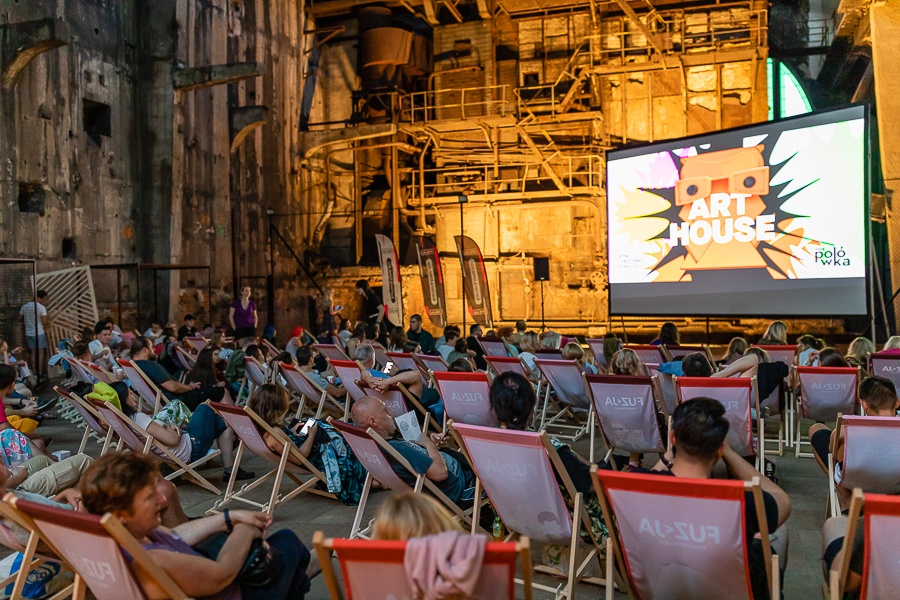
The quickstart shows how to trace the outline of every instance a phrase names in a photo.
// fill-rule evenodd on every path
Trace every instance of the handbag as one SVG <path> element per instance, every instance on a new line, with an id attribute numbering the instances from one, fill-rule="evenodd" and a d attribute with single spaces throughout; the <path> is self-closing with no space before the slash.
<path id="1" fill-rule="evenodd" d="M 241 570 L 235 579 L 236 583 L 242 586 L 257 587 L 265 587 L 271 584 L 282 569 L 283 563 L 283 557 L 280 551 L 270 545 L 264 545 L 263 540 L 259 538 L 253 540 L 249 551 Z M 219 532 L 205 539 L 192 548 L 209 559 L 216 560 L 225 542 L 230 534 L 226 532 Z"/>

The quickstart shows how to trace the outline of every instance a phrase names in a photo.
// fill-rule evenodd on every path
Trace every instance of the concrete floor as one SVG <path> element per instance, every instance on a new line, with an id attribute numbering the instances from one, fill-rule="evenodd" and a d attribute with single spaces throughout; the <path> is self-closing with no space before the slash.
<path id="1" fill-rule="evenodd" d="M 777 466 L 777 476 L 792 499 L 793 509 L 789 523 L 789 560 L 784 583 L 784 597 L 788 599 L 805 599 L 821 597 L 822 572 L 820 567 L 821 547 L 821 527 L 824 520 L 827 479 L 813 459 L 795 459 L 792 452 L 782 457 L 774 456 L 769 457 Z M 310 546 L 313 533 L 320 529 L 328 536 L 348 536 L 356 509 L 313 494 L 303 494 L 276 511 L 275 529 L 288 528 L 296 532 L 304 543 Z M 47 421 L 38 431 L 54 438 L 50 451 L 64 449 L 76 451 L 82 434 L 63 419 Z M 183 507 L 190 517 L 200 516 L 214 504 L 216 497 L 211 493 L 191 483 L 184 483 L 179 486 Z M 576 586 L 575 598 L 599 598 L 604 594 L 603 588 L 584 583 Z M 309 599 L 325 599 L 329 597 L 324 580 L 318 577 L 314 579 Z M 373 494 L 366 512 L 366 519 L 371 518 L 386 491 Z M 201 473 L 223 489 L 221 469 L 209 469 Z M 254 457 L 244 463 L 244 467 L 262 473 L 268 467 L 259 459 Z M 587 456 L 589 441 L 585 438 L 572 445 L 583 456 Z M 536 581 L 555 587 L 561 580 L 547 576 L 537 576 Z M 92 441 L 86 451 L 95 457 L 99 454 L 100 446 Z M 534 598 L 552 598 L 552 594 L 536 591 Z M 256 489 L 252 497 L 258 500 L 268 496 Z M 625 594 L 617 594 L 616 598 L 625 598 Z M 282 489 L 289 491 L 288 483 Z"/>

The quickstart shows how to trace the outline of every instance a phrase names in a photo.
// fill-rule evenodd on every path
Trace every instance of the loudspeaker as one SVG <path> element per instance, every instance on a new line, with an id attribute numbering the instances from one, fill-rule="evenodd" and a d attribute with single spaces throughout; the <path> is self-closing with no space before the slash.
<path id="1" fill-rule="evenodd" d="M 550 281 L 550 274 L 549 257 L 533 257 L 534 281 Z"/>

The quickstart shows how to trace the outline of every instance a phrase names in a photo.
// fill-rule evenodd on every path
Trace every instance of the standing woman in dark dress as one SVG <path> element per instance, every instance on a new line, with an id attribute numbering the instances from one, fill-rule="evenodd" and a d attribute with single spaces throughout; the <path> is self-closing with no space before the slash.
<path id="1" fill-rule="evenodd" d="M 321 329 L 319 334 L 327 336 L 327 343 L 332 343 L 331 336 L 336 335 L 337 333 L 335 317 L 340 317 L 340 310 L 342 306 L 335 306 L 334 299 L 334 290 L 330 288 L 326 288 L 324 292 L 324 304 Z"/>
<path id="2" fill-rule="evenodd" d="M 364 320 L 371 325 L 376 325 L 379 331 L 378 340 L 382 345 L 387 346 L 387 331 L 393 328 L 394 324 L 389 321 L 386 316 L 385 308 L 382 301 L 374 291 L 370 288 L 369 283 L 365 280 L 358 280 L 355 286 L 358 294 L 364 298 L 362 315 Z"/>
<path id="3" fill-rule="evenodd" d="M 231 305 L 229 312 L 229 318 L 230 324 L 234 331 L 235 343 L 239 345 L 242 339 L 256 337 L 256 330 L 258 323 L 257 305 L 250 299 L 251 291 L 250 286 L 244 286 L 241 291 L 241 297 L 234 300 Z"/>

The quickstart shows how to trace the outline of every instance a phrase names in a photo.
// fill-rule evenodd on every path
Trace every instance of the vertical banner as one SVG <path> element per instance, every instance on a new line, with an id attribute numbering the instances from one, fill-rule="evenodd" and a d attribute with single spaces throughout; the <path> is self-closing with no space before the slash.
<path id="1" fill-rule="evenodd" d="M 446 320 L 445 299 L 440 259 L 436 248 L 429 238 L 423 237 L 415 238 L 416 249 L 423 295 L 427 315 L 434 325 L 441 328 L 446 327 Z"/>
<path id="2" fill-rule="evenodd" d="M 465 294 L 468 305 L 469 312 L 476 322 L 487 328 L 492 328 L 492 314 L 489 288 L 482 254 L 476 242 L 467 236 L 455 236 L 456 243 L 464 273 Z"/>
<path id="3" fill-rule="evenodd" d="M 379 257 L 382 273 L 382 300 L 386 310 L 387 319 L 394 324 L 402 326 L 404 322 L 403 317 L 401 283 L 397 253 L 390 238 L 376 233 Z"/>

